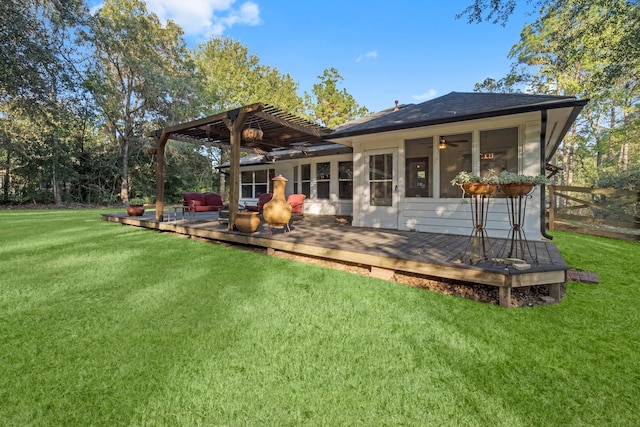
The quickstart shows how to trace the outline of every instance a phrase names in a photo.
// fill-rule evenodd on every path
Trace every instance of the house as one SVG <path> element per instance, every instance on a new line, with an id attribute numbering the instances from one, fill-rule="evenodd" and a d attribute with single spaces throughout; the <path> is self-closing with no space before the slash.
<path id="1" fill-rule="evenodd" d="M 453 92 L 441 97 L 418 104 L 400 105 L 345 124 L 333 130 L 316 133 L 313 143 L 300 138 L 294 142 L 242 158 L 239 164 L 239 203 L 254 204 L 261 193 L 270 192 L 270 179 L 280 174 L 288 179 L 286 193 L 304 193 L 307 197 L 304 208 L 306 214 L 352 215 L 354 226 L 383 228 L 451 234 L 470 234 L 474 229 L 469 203 L 465 203 L 461 189 L 450 182 L 458 172 L 464 170 L 485 175 L 489 169 L 499 172 L 503 170 L 529 175 L 541 174 L 588 100 L 579 100 L 574 97 L 545 95 Z M 545 193 L 537 187 L 534 192 L 523 200 L 523 228 L 528 239 L 540 240 L 545 237 L 544 224 Z M 507 237 L 511 228 L 506 198 L 495 197 L 489 202 L 486 229 L 492 237 Z M 233 165 L 221 165 L 222 170 Z"/>

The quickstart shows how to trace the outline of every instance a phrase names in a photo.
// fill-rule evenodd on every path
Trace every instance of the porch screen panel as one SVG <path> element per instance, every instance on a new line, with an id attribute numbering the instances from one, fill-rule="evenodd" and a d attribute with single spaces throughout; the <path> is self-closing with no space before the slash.
<path id="1" fill-rule="evenodd" d="M 405 141 L 405 197 L 433 197 L 433 181 L 431 175 L 433 168 L 433 137 L 428 138 L 414 139 Z"/>
<path id="2" fill-rule="evenodd" d="M 442 136 L 438 144 L 440 156 L 440 198 L 459 198 L 461 195 L 460 187 L 451 185 L 451 180 L 461 171 L 473 172 L 472 153 L 472 133 L 446 135 Z"/>
<path id="3" fill-rule="evenodd" d="M 502 171 L 506 171 L 518 173 L 518 127 L 510 128 L 485 131 L 480 131 L 480 174 L 485 177 L 492 168 L 497 175 Z"/>
<path id="4" fill-rule="evenodd" d="M 371 155 L 369 158 L 369 172 L 370 194 L 370 206 L 392 206 L 393 162 L 393 155 L 390 153 L 383 154 Z"/>

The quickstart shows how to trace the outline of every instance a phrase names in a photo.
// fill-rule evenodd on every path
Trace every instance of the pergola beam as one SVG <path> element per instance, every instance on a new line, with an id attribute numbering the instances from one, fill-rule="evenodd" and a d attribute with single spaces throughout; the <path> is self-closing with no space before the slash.
<path id="1" fill-rule="evenodd" d="M 319 138 L 323 138 L 322 128 L 311 128 L 296 124 L 290 121 L 276 116 L 271 114 L 264 111 L 259 111 L 255 113 L 256 117 L 269 121 L 283 127 L 289 128 L 294 130 L 315 136 Z"/>

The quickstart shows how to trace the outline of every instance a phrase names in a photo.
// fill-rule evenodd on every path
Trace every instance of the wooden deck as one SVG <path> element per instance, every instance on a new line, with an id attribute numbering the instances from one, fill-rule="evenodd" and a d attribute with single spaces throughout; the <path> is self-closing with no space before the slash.
<path id="1" fill-rule="evenodd" d="M 293 217 L 290 232 L 272 230 L 263 222 L 257 232 L 249 234 L 227 230 L 227 224 L 217 220 L 217 213 L 197 213 L 195 217 L 170 221 L 165 214 L 165 222 L 156 222 L 154 211 L 148 211 L 141 217 L 128 217 L 126 212 L 102 215 L 103 219 L 112 222 L 187 235 L 217 241 L 265 248 L 268 253 L 283 251 L 294 254 L 362 265 L 381 276 L 397 271 L 495 286 L 499 287 L 500 305 L 509 307 L 512 288 L 542 285 L 548 286 L 550 294 L 555 300 L 560 300 L 560 287 L 566 280 L 567 265 L 554 244 L 550 242 L 527 242 L 532 256 L 527 261 L 532 267 L 526 270 L 518 270 L 508 263 L 497 260 L 506 241 L 502 239 L 490 239 L 491 248 L 486 251 L 489 259 L 471 263 L 469 257 L 473 242 L 471 237 L 454 235 L 355 227 L 342 223 L 335 216 L 315 216 Z"/>

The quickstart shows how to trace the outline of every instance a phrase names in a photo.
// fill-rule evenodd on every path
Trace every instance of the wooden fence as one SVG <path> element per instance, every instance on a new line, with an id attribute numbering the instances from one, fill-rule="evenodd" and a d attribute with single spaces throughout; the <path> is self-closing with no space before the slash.
<path id="1" fill-rule="evenodd" d="M 587 188 L 581 187 L 548 185 L 549 195 L 548 226 L 549 230 L 567 230 L 596 235 L 636 241 L 640 241 L 640 192 L 620 190 L 609 188 Z"/>

